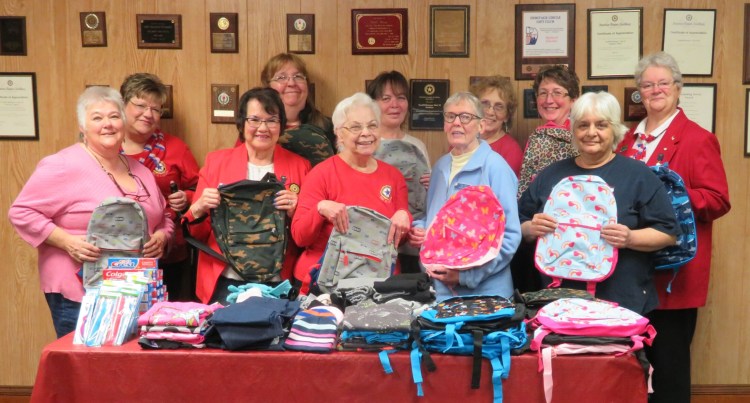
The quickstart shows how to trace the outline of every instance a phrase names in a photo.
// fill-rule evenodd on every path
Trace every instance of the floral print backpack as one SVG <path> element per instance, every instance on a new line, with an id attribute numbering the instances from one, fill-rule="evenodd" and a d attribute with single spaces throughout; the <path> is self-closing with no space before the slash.
<path id="1" fill-rule="evenodd" d="M 538 239 L 534 259 L 537 269 L 544 274 L 553 278 L 551 287 L 559 287 L 563 279 L 586 281 L 588 293 L 595 294 L 595 283 L 603 281 L 611 275 L 617 263 L 617 249 L 600 238 L 602 226 L 617 222 L 617 208 L 612 188 L 597 175 L 579 175 L 564 178 L 554 186 L 542 212 L 555 218 L 558 223 L 556 230 Z"/>

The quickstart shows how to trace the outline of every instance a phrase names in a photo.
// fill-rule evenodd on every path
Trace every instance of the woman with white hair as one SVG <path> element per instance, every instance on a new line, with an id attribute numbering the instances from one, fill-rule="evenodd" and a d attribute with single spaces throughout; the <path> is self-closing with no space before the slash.
<path id="1" fill-rule="evenodd" d="M 310 269 L 318 262 L 324 251 L 333 227 L 344 234 L 348 229 L 349 222 L 346 206 L 360 206 L 372 209 L 391 219 L 392 223 L 387 241 L 397 245 L 405 238 L 409 230 L 412 218 L 408 210 L 408 197 L 406 184 L 403 175 L 394 167 L 373 157 L 380 143 L 378 128 L 380 121 L 380 108 L 370 97 L 363 93 L 356 93 L 338 104 L 333 112 L 332 119 L 339 149 L 339 153 L 315 166 L 308 175 L 299 197 L 299 204 L 291 226 L 292 237 L 299 246 L 306 248 L 295 265 L 294 276 L 302 285 L 301 292 L 306 294 L 310 280 Z"/>
<path id="2" fill-rule="evenodd" d="M 690 346 L 697 322 L 698 308 L 706 304 L 710 276 L 713 221 L 728 213 L 731 208 L 726 175 L 721 157 L 720 145 L 716 136 L 689 119 L 678 105 L 682 85 L 682 76 L 676 61 L 668 53 L 659 52 L 643 57 L 636 69 L 634 77 L 648 115 L 624 137 L 617 152 L 652 165 L 668 163 L 670 168 L 683 178 L 695 217 L 697 236 L 697 251 L 695 257 L 683 267 L 674 279 L 671 270 L 655 274 L 655 281 L 659 295 L 659 307 L 648 316 L 659 335 L 652 347 L 645 350 L 654 368 L 654 393 L 649 402 L 685 402 L 690 400 Z M 671 292 L 665 291 L 671 281 Z"/>
<path id="3" fill-rule="evenodd" d="M 614 189 L 614 196 L 617 207 L 617 223 L 604 225 L 601 231 L 601 238 L 619 250 L 616 266 L 612 275 L 596 286 L 596 297 L 615 302 L 633 311 L 644 314 L 654 309 L 658 302 L 653 279 L 654 266 L 650 256 L 652 252 L 674 244 L 680 231 L 674 215 L 670 201 L 660 180 L 645 165 L 614 153 L 616 147 L 627 129 L 620 121 L 621 110 L 618 102 L 614 96 L 605 92 L 583 94 L 573 105 L 570 116 L 573 135 L 573 144 L 580 154 L 576 157 L 561 160 L 544 169 L 523 193 L 519 202 L 519 213 L 524 239 L 529 242 L 554 231 L 557 226 L 556 220 L 551 216 L 542 212 L 553 187 L 563 178 L 579 175 L 594 175 L 599 177 Z M 586 282 L 564 280 L 562 287 L 585 289 Z M 546 285 L 552 280 L 544 275 L 542 281 Z"/>
<path id="4" fill-rule="evenodd" d="M 102 251 L 85 240 L 88 224 L 93 211 L 106 197 L 128 197 L 138 202 L 144 210 L 148 222 L 150 238 L 144 245 L 143 257 L 160 258 L 173 232 L 174 224 L 165 213 L 166 203 L 150 170 L 134 159 L 120 154 L 124 133 L 125 115 L 122 97 L 115 89 L 95 86 L 86 89 L 78 99 L 77 114 L 81 141 L 41 160 L 9 210 L 9 219 L 21 237 L 33 246 L 37 247 L 41 287 L 50 309 L 57 338 L 74 331 L 84 291 L 79 275 L 83 262 L 96 262 Z"/>
<path id="5" fill-rule="evenodd" d="M 424 220 L 416 220 L 410 234 L 410 243 L 416 247 L 421 247 L 425 240 L 426 230 L 435 219 L 439 211 L 453 194 L 468 186 L 488 185 L 499 201 L 506 216 L 505 231 L 499 254 L 493 259 L 479 266 L 466 270 L 439 268 L 427 270 L 428 275 L 435 280 L 436 299 L 439 301 L 455 295 L 471 295 L 488 294 L 509 297 L 513 295 L 513 284 L 509 265 L 521 239 L 517 210 L 516 195 L 518 183 L 515 173 L 504 159 L 492 149 L 486 141 L 479 138 L 485 124 L 483 108 L 478 98 L 468 92 L 459 92 L 452 95 L 444 105 L 444 128 L 451 151 L 439 159 L 434 166 L 428 190 L 426 215 Z"/>

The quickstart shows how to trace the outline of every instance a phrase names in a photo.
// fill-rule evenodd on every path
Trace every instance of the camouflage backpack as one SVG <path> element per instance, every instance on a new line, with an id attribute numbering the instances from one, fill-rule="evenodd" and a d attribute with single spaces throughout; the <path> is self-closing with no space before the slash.
<path id="1" fill-rule="evenodd" d="M 280 135 L 278 143 L 284 148 L 308 160 L 313 166 L 336 154 L 333 146 L 327 137 L 324 130 L 314 125 L 308 124 L 303 124 L 296 128 L 287 130 Z"/>
<path id="2" fill-rule="evenodd" d="M 286 212 L 275 208 L 274 201 L 277 193 L 285 188 L 283 183 L 277 181 L 274 174 L 269 173 L 260 181 L 242 180 L 231 184 L 219 186 L 218 190 L 221 198 L 219 206 L 211 211 L 211 225 L 217 242 L 225 260 L 246 282 L 265 282 L 270 280 L 281 272 L 288 238 Z"/>
<path id="3" fill-rule="evenodd" d="M 87 229 L 86 241 L 101 249 L 101 257 L 95 262 L 83 262 L 83 284 L 85 288 L 96 288 L 101 285 L 102 277 L 102 270 L 106 268 L 109 257 L 142 257 L 143 245 L 149 240 L 147 219 L 140 204 L 130 198 L 122 197 L 108 197 L 92 212 Z"/>

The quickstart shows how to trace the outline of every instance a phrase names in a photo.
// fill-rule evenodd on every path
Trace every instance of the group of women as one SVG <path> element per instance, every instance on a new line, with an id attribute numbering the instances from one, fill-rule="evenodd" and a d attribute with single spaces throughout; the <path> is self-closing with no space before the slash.
<path id="1" fill-rule="evenodd" d="M 407 170 L 381 146 L 401 142 L 409 145 L 407 160 L 430 161 L 425 144 L 402 130 L 408 111 L 408 82 L 400 72 L 383 72 L 370 83 L 365 94 L 360 92 L 338 103 L 330 120 L 316 109 L 309 96 L 309 78 L 304 62 L 296 55 L 280 54 L 268 61 L 260 79 L 265 86 L 248 90 L 240 99 L 237 120 L 239 139 L 236 147 L 209 153 L 201 170 L 184 142 L 160 130 L 159 124 L 165 93 L 163 84 L 152 74 L 135 74 L 125 79 L 120 92 L 104 87 L 90 87 L 79 97 L 77 111 L 82 141 L 42 160 L 11 208 L 9 217 L 21 236 L 39 249 L 40 280 L 59 337 L 73 329 L 83 291 L 77 273 L 82 261 L 95 261 L 101 251 L 85 241 L 86 224 L 93 208 L 106 196 L 132 197 L 141 202 L 147 214 L 151 238 L 144 248 L 144 256 L 161 258 L 170 291 L 186 295 L 181 275 L 189 254 L 180 236 L 174 236 L 175 217 L 183 217 L 192 235 L 221 253 L 211 230 L 209 212 L 219 204 L 218 186 L 244 179 L 258 180 L 270 172 L 285 179 L 285 189 L 276 195 L 275 204 L 291 220 L 291 238 L 281 275 L 275 280 L 292 279 L 306 292 L 310 279 L 310 270 L 320 259 L 332 230 L 348 231 L 347 205 L 369 207 L 392 219 L 388 242 L 402 247 L 399 260 L 402 272 L 421 271 L 417 254 L 430 225 L 449 197 L 467 186 L 488 185 L 505 212 L 505 232 L 498 256 L 470 270 L 428 269 L 439 300 L 459 294 L 497 294 L 511 297 L 514 287 L 531 288 L 550 280 L 536 274 L 528 257 L 537 239 L 555 230 L 557 221 L 542 211 L 552 189 L 563 177 L 596 174 L 614 188 L 618 222 L 602 227 L 601 238 L 620 251 L 615 273 L 597 286 L 597 295 L 649 316 L 660 335 L 648 353 L 654 367 L 654 401 L 683 400 L 690 387 L 689 350 L 696 323 L 697 308 L 705 304 L 710 264 L 712 221 L 730 211 L 727 184 L 716 137 L 688 119 L 678 106 L 682 77 L 674 58 L 662 52 L 642 58 L 634 75 L 648 116 L 630 131 L 622 124 L 620 104 L 610 93 L 579 94 L 579 81 L 575 73 L 557 65 L 539 71 L 532 86 L 543 123 L 531 135 L 524 151 L 510 134 L 517 103 L 510 79 L 490 76 L 472 84 L 470 91 L 453 94 L 444 104 L 444 130 L 450 151 L 431 167 Z M 695 214 L 699 235 L 697 255 L 672 283 L 671 294 L 665 291 L 670 274 L 655 274 L 650 253 L 674 243 L 680 231 L 664 188 L 646 165 L 665 163 L 684 178 Z M 198 259 L 195 293 L 201 302 L 224 302 L 230 286 L 243 280 L 221 261 L 201 252 Z M 337 154 L 317 164 L 282 147 L 278 138 L 287 130 L 308 126 L 323 133 Z M 567 288 L 585 286 L 565 281 Z"/>

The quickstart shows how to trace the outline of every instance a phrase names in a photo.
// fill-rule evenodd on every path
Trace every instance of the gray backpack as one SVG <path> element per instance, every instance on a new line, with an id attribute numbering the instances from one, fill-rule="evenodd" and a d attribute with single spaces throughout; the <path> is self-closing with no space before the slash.
<path id="1" fill-rule="evenodd" d="M 102 279 L 102 270 L 107 267 L 107 259 L 111 257 L 142 257 L 143 246 L 149 240 L 147 218 L 140 205 L 134 200 L 124 197 L 109 197 L 104 200 L 92 213 L 87 229 L 86 241 L 101 249 L 101 257 L 95 262 L 83 262 L 83 284 L 86 289 L 100 287 Z"/>
<path id="2" fill-rule="evenodd" d="M 423 185 L 419 181 L 423 174 L 430 172 L 430 165 L 422 151 L 414 144 L 401 140 L 389 139 L 381 140 L 381 144 L 375 155 L 376 158 L 396 167 L 403 175 L 407 184 L 409 209 L 412 215 L 415 220 L 423 218 L 426 210 L 426 201 L 427 191 Z"/>
<path id="3" fill-rule="evenodd" d="M 317 285 L 321 292 L 330 293 L 339 288 L 350 288 L 364 279 L 375 281 L 381 281 L 391 276 L 397 259 L 397 252 L 393 245 L 386 242 L 391 223 L 390 219 L 375 211 L 367 208 L 356 206 L 348 206 L 347 211 L 349 219 L 349 231 L 345 235 L 334 229 L 331 233 L 326 249 L 322 257 L 317 279 Z"/>

